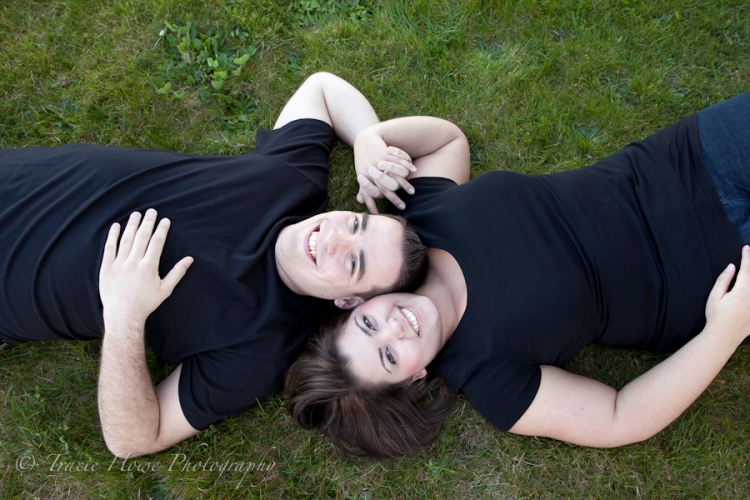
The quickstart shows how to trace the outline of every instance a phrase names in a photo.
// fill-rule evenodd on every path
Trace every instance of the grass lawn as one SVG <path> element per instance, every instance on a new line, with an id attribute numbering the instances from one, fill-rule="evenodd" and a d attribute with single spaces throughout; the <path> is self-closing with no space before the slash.
<path id="1" fill-rule="evenodd" d="M 271 127 L 285 101 L 308 74 L 323 70 L 339 74 L 364 92 L 382 119 L 413 114 L 435 115 L 453 121 L 464 130 L 471 144 L 473 176 L 496 168 L 541 174 L 585 166 L 691 113 L 750 88 L 750 4 L 743 0 L 599 0 L 438 1 L 300 0 L 282 2 L 238 0 L 29 0 L 0 2 L 0 148 L 80 142 L 209 154 L 241 154 L 253 148 L 256 128 Z M 17 346 L 0 352 L 0 498 L 362 498 L 750 498 L 750 350 L 741 347 L 706 393 L 669 428 L 645 442 L 611 450 L 585 449 L 550 440 L 511 436 L 495 430 L 461 398 L 438 443 L 419 455 L 396 461 L 348 463 L 323 437 L 297 429 L 285 414 L 283 395 L 274 396 L 247 413 L 214 426 L 198 436 L 155 456 L 126 461 L 112 459 L 102 440 L 95 404 L 99 342 Z M 567 368 L 620 387 L 661 360 L 659 356 L 592 346 L 577 356 Z M 333 209 L 356 209 L 351 153 L 340 144 L 333 152 L 330 185 Z M 163 379 L 172 368 L 151 360 L 153 377 Z M 199 54 L 206 47 L 215 47 L 216 67 Z"/>

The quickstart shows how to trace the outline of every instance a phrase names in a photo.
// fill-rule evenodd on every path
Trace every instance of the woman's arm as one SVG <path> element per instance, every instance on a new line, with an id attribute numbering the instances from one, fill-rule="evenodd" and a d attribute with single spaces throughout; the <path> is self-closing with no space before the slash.
<path id="1" fill-rule="evenodd" d="M 469 180 L 470 159 L 468 142 L 460 129 L 452 123 L 438 118 L 418 116 L 394 119 L 372 125 L 364 129 L 358 134 L 354 144 L 355 165 L 360 185 L 360 191 L 357 198 L 360 203 L 366 203 L 371 212 L 377 213 L 373 199 L 385 196 L 395 205 L 402 209 L 404 204 L 394 193 L 401 188 L 414 193 L 407 179 L 423 176 L 446 177 L 461 185 Z"/>
<path id="2" fill-rule="evenodd" d="M 509 431 L 518 434 L 549 437 L 585 446 L 600 447 L 614 447 L 648 439 L 671 423 L 705 390 L 740 344 L 750 333 L 750 248 L 745 246 L 742 253 L 742 261 L 735 286 L 727 292 L 734 273 L 734 266 L 730 265 L 719 277 L 709 296 L 706 308 L 707 323 L 703 331 L 670 357 L 628 384 L 619 391 L 599 382 L 550 366 L 543 366 L 540 388 L 530 408 Z"/>

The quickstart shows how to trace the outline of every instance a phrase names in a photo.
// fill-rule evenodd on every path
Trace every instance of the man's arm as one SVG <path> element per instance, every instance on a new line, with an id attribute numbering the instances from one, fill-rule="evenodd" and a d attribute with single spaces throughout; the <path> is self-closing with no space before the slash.
<path id="1" fill-rule="evenodd" d="M 374 203 L 365 196 L 360 196 L 364 192 L 371 198 L 384 196 L 401 209 L 405 208 L 403 202 L 394 194 L 400 187 L 413 194 L 413 188 L 405 180 L 423 176 L 444 177 L 461 184 L 469 181 L 470 159 L 468 142 L 462 131 L 453 123 L 434 117 L 415 116 L 390 120 L 369 126 L 357 136 L 354 147 L 356 168 L 361 189 L 358 201 L 366 203 L 371 212 L 377 213 Z"/>
<path id="2" fill-rule="evenodd" d="M 155 389 L 146 365 L 144 330 L 146 319 L 169 295 L 185 274 L 192 261 L 190 257 L 183 258 L 162 280 L 158 274 L 159 261 L 169 226 L 169 219 L 162 219 L 155 230 L 156 212 L 151 208 L 142 219 L 138 213 L 131 215 L 118 246 L 119 224 L 113 224 L 106 241 L 100 275 L 100 295 L 102 300 L 105 331 L 103 339 L 98 390 L 98 403 L 104 439 L 110 451 L 119 457 L 126 458 L 157 452 L 198 433 L 187 421 L 179 404 L 178 385 L 181 365 Z"/>
<path id="3" fill-rule="evenodd" d="M 374 110 L 366 98 L 354 87 L 344 80 L 330 73 L 320 72 L 312 75 L 306 80 L 289 100 L 280 114 L 274 126 L 275 130 L 297 119 L 310 118 L 321 120 L 332 126 L 337 137 L 351 148 L 357 135 L 362 129 L 379 121 Z"/>
<path id="4" fill-rule="evenodd" d="M 628 384 L 619 391 L 599 382 L 550 366 L 543 366 L 540 388 L 532 404 L 510 431 L 519 434 L 549 437 L 585 446 L 600 447 L 614 447 L 648 439 L 675 420 L 709 385 L 742 341 L 750 331 L 750 250 L 744 247 L 741 266 L 733 291 L 726 293 L 735 271 L 732 265 L 720 275 L 709 297 L 706 309 L 707 322 L 703 331 L 670 357 Z"/>

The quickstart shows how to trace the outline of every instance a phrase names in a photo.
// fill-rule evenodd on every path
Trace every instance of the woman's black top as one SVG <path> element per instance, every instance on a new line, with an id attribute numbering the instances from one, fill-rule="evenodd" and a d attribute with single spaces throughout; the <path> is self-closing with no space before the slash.
<path id="1" fill-rule="evenodd" d="M 536 395 L 541 379 L 540 365 L 563 365 L 591 342 L 658 352 L 675 350 L 701 331 L 705 323 L 704 306 L 715 279 L 730 261 L 739 264 L 742 243 L 726 217 L 701 159 L 696 115 L 692 116 L 591 166 L 548 175 L 526 175 L 505 171 L 489 172 L 461 186 L 442 178 L 415 178 L 415 196 L 400 193 L 407 204 L 405 214 L 428 246 L 443 249 L 455 258 L 463 271 L 468 291 L 467 307 L 459 326 L 435 362 L 452 391 L 465 393 L 472 405 L 501 430 L 509 430 L 525 412 Z"/>

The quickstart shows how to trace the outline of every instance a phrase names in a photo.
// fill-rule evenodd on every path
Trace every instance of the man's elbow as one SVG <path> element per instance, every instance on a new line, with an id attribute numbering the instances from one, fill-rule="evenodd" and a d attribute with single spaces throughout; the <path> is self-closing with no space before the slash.
<path id="1" fill-rule="evenodd" d="M 126 460 L 141 456 L 153 454 L 163 450 L 167 448 L 167 446 L 159 446 L 155 444 L 149 445 L 134 443 L 119 443 L 114 440 L 105 438 L 105 443 L 109 451 L 115 456 L 120 459 Z"/>

